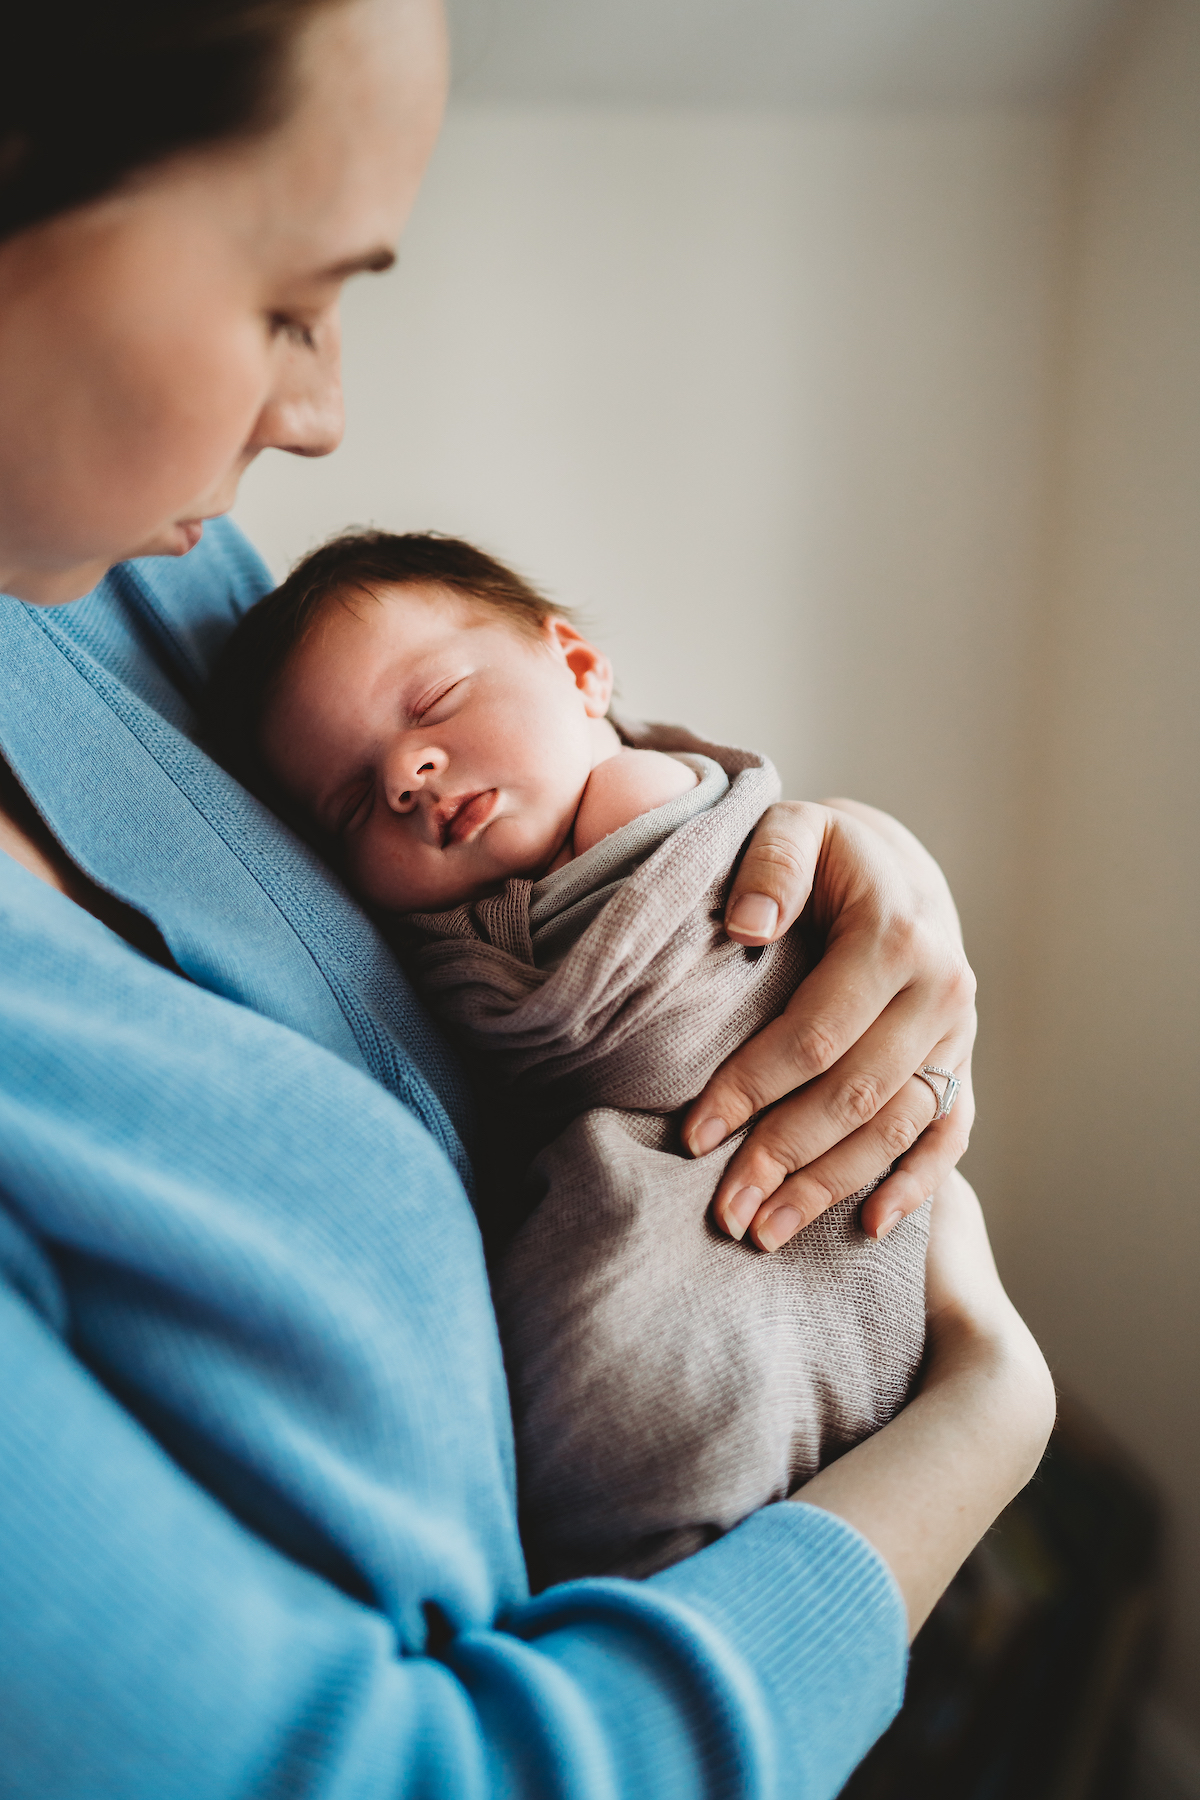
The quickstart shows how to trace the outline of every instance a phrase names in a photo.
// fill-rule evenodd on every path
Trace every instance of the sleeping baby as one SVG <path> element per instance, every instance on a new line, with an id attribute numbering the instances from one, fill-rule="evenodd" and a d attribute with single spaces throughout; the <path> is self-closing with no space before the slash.
<path id="1" fill-rule="evenodd" d="M 449 537 L 359 532 L 325 544 L 245 616 L 223 653 L 209 696 L 208 723 L 222 759 L 307 834 L 388 927 L 418 988 L 466 1053 L 489 1100 L 483 1165 L 520 1165 L 519 1222 L 493 1258 L 493 1289 L 513 1401 L 523 1535 L 535 1586 L 584 1574 L 646 1575 L 699 1548 L 884 1424 L 904 1402 L 923 1351 L 926 1207 L 876 1244 L 858 1228 L 859 1193 L 838 1204 L 771 1257 L 718 1233 L 707 1208 L 742 1133 L 698 1160 L 682 1153 L 678 1116 L 729 1053 L 780 1012 L 808 967 L 798 933 L 751 951 L 727 938 L 721 923 L 730 871 L 779 784 L 765 757 L 702 742 L 680 728 L 632 726 L 613 717 L 611 665 L 561 610 L 484 552 Z"/>

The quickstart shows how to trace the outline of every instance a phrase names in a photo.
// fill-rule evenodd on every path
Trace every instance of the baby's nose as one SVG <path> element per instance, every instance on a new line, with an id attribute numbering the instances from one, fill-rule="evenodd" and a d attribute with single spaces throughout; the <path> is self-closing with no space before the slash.
<path id="1" fill-rule="evenodd" d="M 389 806 L 398 813 L 411 812 L 418 803 L 418 797 L 429 776 L 436 773 L 445 759 L 432 749 L 398 756 L 388 771 L 387 784 Z"/>

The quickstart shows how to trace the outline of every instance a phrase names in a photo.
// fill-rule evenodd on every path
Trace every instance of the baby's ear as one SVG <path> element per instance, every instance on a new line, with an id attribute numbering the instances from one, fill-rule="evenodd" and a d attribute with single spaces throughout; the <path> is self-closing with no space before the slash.
<path id="1" fill-rule="evenodd" d="M 607 713 L 613 691 L 613 670 L 608 657 L 599 649 L 590 643 L 565 619 L 555 616 L 548 621 L 548 630 L 584 698 L 586 712 L 590 718 L 603 718 Z"/>

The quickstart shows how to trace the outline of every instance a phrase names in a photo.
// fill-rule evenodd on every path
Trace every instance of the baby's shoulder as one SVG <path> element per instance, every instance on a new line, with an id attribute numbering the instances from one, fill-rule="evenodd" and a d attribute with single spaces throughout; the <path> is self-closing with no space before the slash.
<path id="1" fill-rule="evenodd" d="M 630 821 L 697 786 L 697 777 L 692 769 L 672 756 L 656 751 L 623 748 L 592 770 L 576 817 L 573 842 L 574 854 L 579 855 Z"/>

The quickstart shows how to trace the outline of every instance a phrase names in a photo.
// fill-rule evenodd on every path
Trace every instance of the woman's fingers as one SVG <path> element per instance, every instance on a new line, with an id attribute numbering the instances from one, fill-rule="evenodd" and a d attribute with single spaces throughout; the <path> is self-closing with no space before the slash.
<path id="1" fill-rule="evenodd" d="M 899 1165 L 862 1206 L 863 1230 L 880 1237 L 935 1190 L 965 1149 L 974 1113 L 968 1071 L 975 1028 L 973 976 L 963 953 L 957 915 L 942 873 L 927 852 L 896 822 L 847 801 L 831 807 L 803 803 L 772 807 L 748 847 L 729 897 L 726 928 L 743 943 L 764 943 L 780 936 L 803 908 L 810 927 L 824 941 L 824 952 L 781 1016 L 739 1049 L 711 1079 L 684 1119 L 683 1142 L 694 1155 L 706 1154 L 760 1112 L 766 1113 L 731 1160 L 714 1201 L 715 1218 L 729 1233 L 773 1250 L 831 1205 L 856 1192 L 899 1158 Z M 957 1070 L 964 1085 L 952 1115 L 931 1128 L 935 1097 L 913 1072 L 930 1062 Z"/>
<path id="2" fill-rule="evenodd" d="M 706 1154 L 756 1114 L 832 1069 L 883 1013 L 895 997 L 904 977 L 872 953 L 872 947 L 847 937 L 833 944 L 793 994 L 783 1013 L 742 1045 L 714 1074 L 684 1117 L 683 1141 L 694 1156 Z M 852 1119 L 855 1100 L 847 1087 L 842 1096 L 848 1131 L 869 1114 Z M 869 1105 L 871 1073 L 861 1068 L 851 1072 L 860 1083 L 859 1097 Z M 875 1108 L 889 1098 L 909 1070 L 903 1069 L 892 1082 L 890 1091 L 875 1095 Z M 836 1134 L 809 1152 L 814 1155 L 836 1140 Z M 815 1103 L 806 1109 L 815 1115 Z"/>
<path id="3" fill-rule="evenodd" d="M 897 985 L 894 971 L 881 965 L 866 948 L 845 939 L 831 947 L 794 993 L 783 1014 L 751 1037 L 716 1071 L 684 1119 L 684 1142 L 695 1156 L 708 1153 L 755 1114 L 831 1069 L 877 1020 L 895 996 Z M 848 1117 L 853 1110 L 853 1101 L 848 1092 L 843 1096 Z M 880 1091 L 875 1107 L 890 1096 Z M 836 1140 L 836 1134 L 818 1147 L 823 1149 Z M 891 1084 L 894 1091 L 906 1070 Z M 870 1082 L 863 1070 L 858 1078 Z"/>
<path id="4" fill-rule="evenodd" d="M 786 1095 L 794 1095 L 786 1116 L 793 1170 L 808 1164 L 878 1114 L 927 1057 L 930 1043 L 952 1042 L 961 1061 L 974 1038 L 974 979 L 961 953 L 945 945 L 940 968 L 929 955 L 922 976 L 912 977 L 910 958 L 881 953 L 878 944 L 849 934 L 835 940 L 793 996 L 784 1013 L 749 1040 L 718 1069 L 684 1119 L 683 1141 L 693 1155 L 707 1154 L 745 1122 Z M 761 1125 L 748 1141 L 754 1144 L 764 1130 Z"/>
<path id="5" fill-rule="evenodd" d="M 783 1102 L 769 1113 L 734 1156 L 713 1199 L 716 1223 L 738 1240 L 747 1235 L 762 1248 L 774 1251 L 827 1208 L 859 1190 L 891 1163 L 904 1160 L 862 1205 L 861 1224 L 867 1236 L 882 1237 L 938 1187 L 967 1148 L 974 1108 L 970 1081 L 969 1046 L 942 1043 L 927 1061 L 956 1069 L 962 1086 L 950 1116 L 933 1124 L 937 1104 L 930 1086 L 913 1075 L 868 1121 L 823 1154 L 807 1160 L 796 1150 L 804 1135 L 804 1121 L 796 1119 L 803 1096 Z"/>
<path id="6" fill-rule="evenodd" d="M 951 1115 L 928 1125 L 896 1170 L 865 1200 L 859 1220 L 865 1234 L 880 1240 L 904 1218 L 917 1209 L 948 1180 L 967 1149 L 976 1111 L 968 1064 L 958 1070 L 961 1086 Z"/>
<path id="7" fill-rule="evenodd" d="M 683 1139 L 692 1154 L 706 1154 L 755 1114 L 839 1063 L 902 992 L 908 996 L 907 1013 L 924 1021 L 914 1040 L 924 1049 L 973 1017 L 974 979 L 962 949 L 956 915 L 939 869 L 920 847 L 898 850 L 877 832 L 828 808 L 805 803 L 771 808 L 746 852 L 732 891 L 727 920 L 755 890 L 775 878 L 782 921 L 801 900 L 805 880 L 814 881 L 807 917 L 826 942 L 820 961 L 801 984 L 781 1018 L 743 1046 L 714 1074 L 684 1120 Z M 916 1065 L 910 1044 L 886 1049 L 874 1065 L 860 1053 L 843 1064 L 840 1095 L 845 1120 L 840 1131 L 809 1147 L 807 1161 L 856 1127 L 891 1098 Z M 734 933 L 745 943 L 751 938 L 740 926 Z"/>
<path id="8" fill-rule="evenodd" d="M 830 816 L 828 808 L 809 802 L 781 802 L 769 808 L 759 823 L 741 860 L 726 904 L 725 927 L 730 936 L 747 945 L 765 944 L 782 936 L 797 919 L 809 899 Z"/>

